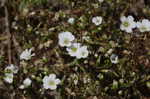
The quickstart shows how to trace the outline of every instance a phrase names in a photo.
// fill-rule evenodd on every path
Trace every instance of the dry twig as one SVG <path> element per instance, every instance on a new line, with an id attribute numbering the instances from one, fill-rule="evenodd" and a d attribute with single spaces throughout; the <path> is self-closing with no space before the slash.
<path id="1" fill-rule="evenodd" d="M 8 61 L 10 65 L 12 63 L 11 58 L 11 35 L 9 27 L 9 16 L 8 9 L 6 4 L 6 0 L 4 5 L 5 15 L 5 32 L 7 33 L 8 37 Z"/>

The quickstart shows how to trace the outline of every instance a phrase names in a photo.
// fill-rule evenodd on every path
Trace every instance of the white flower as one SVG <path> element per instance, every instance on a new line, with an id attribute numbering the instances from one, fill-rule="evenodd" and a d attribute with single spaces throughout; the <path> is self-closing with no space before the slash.
<path id="1" fill-rule="evenodd" d="M 8 73 L 12 73 L 16 74 L 18 71 L 18 67 L 12 64 L 8 65 L 5 69 L 5 72 Z"/>
<path id="2" fill-rule="evenodd" d="M 50 74 L 49 76 L 45 76 L 43 79 L 43 86 L 45 89 L 49 89 L 54 90 L 56 89 L 58 84 L 60 84 L 61 81 L 58 79 L 56 79 L 56 75 L 54 74 Z"/>
<path id="3" fill-rule="evenodd" d="M 118 56 L 116 54 L 112 54 L 110 57 L 111 62 L 115 64 L 118 63 Z"/>
<path id="4" fill-rule="evenodd" d="M 139 28 L 140 32 L 145 32 L 150 31 L 150 21 L 146 19 L 143 19 L 142 22 L 137 22 L 136 26 L 137 24 L 137 28 Z"/>
<path id="5" fill-rule="evenodd" d="M 14 82 L 13 81 L 13 73 L 5 73 L 5 77 L 4 78 L 5 82 L 10 83 Z"/>
<path id="6" fill-rule="evenodd" d="M 14 82 L 13 81 L 13 74 L 16 74 L 18 71 L 18 67 L 12 64 L 11 64 L 7 66 L 4 71 L 5 71 L 5 75 L 4 78 L 5 82 L 10 83 Z"/>
<path id="7" fill-rule="evenodd" d="M 81 44 L 79 43 L 74 43 L 68 48 L 65 49 L 68 51 L 68 52 L 70 56 L 78 56 L 79 52 L 79 49 Z"/>
<path id="8" fill-rule="evenodd" d="M 87 49 L 87 46 L 83 46 L 79 48 L 78 53 L 76 57 L 79 59 L 82 58 L 86 58 L 87 57 L 89 53 Z"/>
<path id="9" fill-rule="evenodd" d="M 31 54 L 32 48 L 31 49 L 27 49 L 25 50 L 21 53 L 20 58 L 22 60 L 30 60 L 32 56 L 36 55 L 34 54 L 35 53 Z"/>
<path id="10" fill-rule="evenodd" d="M 120 19 L 122 23 L 120 27 L 120 29 L 129 33 L 131 33 L 133 28 L 137 27 L 136 26 L 136 22 L 134 22 L 134 18 L 131 16 L 127 16 L 129 17 L 122 16 Z"/>
<path id="11" fill-rule="evenodd" d="M 24 85 L 20 85 L 19 87 L 20 89 L 24 89 L 26 87 Z"/>
<path id="12" fill-rule="evenodd" d="M 97 0 L 101 3 L 105 0 Z"/>
<path id="13" fill-rule="evenodd" d="M 23 84 L 18 87 L 21 89 L 22 89 L 26 88 L 31 85 L 32 82 L 30 78 L 26 78 L 23 82 Z"/>
<path id="14" fill-rule="evenodd" d="M 75 20 L 74 18 L 69 18 L 68 21 L 68 23 L 73 24 Z"/>
<path id="15" fill-rule="evenodd" d="M 23 82 L 23 85 L 26 87 L 30 86 L 32 82 L 30 78 L 26 78 Z"/>
<path id="16" fill-rule="evenodd" d="M 62 47 L 67 46 L 67 47 L 71 46 L 71 42 L 75 39 L 74 34 L 73 36 L 71 32 L 62 32 L 58 35 L 59 41 L 59 45 Z"/>
<path id="17" fill-rule="evenodd" d="M 101 16 L 97 16 L 92 18 L 92 22 L 96 25 L 100 25 L 102 22 L 102 17 Z"/>

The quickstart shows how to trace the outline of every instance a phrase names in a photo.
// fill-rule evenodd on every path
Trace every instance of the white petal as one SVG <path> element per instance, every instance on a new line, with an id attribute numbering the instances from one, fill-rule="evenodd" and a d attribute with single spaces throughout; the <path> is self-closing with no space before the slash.
<path id="1" fill-rule="evenodd" d="M 126 32 L 131 33 L 132 32 L 132 28 L 128 28 L 127 27 Z"/>
<path id="2" fill-rule="evenodd" d="M 32 52 L 32 48 L 30 48 L 28 52 L 31 53 Z"/>
<path id="3" fill-rule="evenodd" d="M 51 87 L 47 86 L 49 85 L 44 83 L 43 86 L 45 89 L 49 89 Z"/>
<path id="4" fill-rule="evenodd" d="M 149 24 L 149 20 L 145 19 L 143 19 L 142 22 L 142 24 L 146 24 L 146 26 L 148 22 Z"/>
<path id="5" fill-rule="evenodd" d="M 8 83 L 12 83 L 13 81 L 13 74 L 11 73 L 5 73 L 5 75 L 4 80 Z"/>
<path id="6" fill-rule="evenodd" d="M 52 90 L 55 90 L 57 87 L 55 84 L 54 86 L 50 86 L 51 91 Z"/>
<path id="7" fill-rule="evenodd" d="M 49 78 L 48 75 L 47 77 L 46 75 L 43 79 L 43 84 L 45 81 L 46 83 Z"/>
<path id="8" fill-rule="evenodd" d="M 97 0 L 101 3 L 105 0 Z"/>
<path id="9" fill-rule="evenodd" d="M 136 23 L 131 23 L 130 29 L 131 28 L 133 29 L 136 28 Z"/>
<path id="10" fill-rule="evenodd" d="M 26 87 L 30 86 L 32 81 L 28 78 L 26 78 L 23 82 L 24 86 Z"/>
<path id="11" fill-rule="evenodd" d="M 20 85 L 19 87 L 20 89 L 24 89 L 26 87 L 24 85 Z"/>
<path id="12" fill-rule="evenodd" d="M 134 18 L 132 16 L 128 16 L 128 20 L 130 21 L 134 21 Z"/>
<path id="13" fill-rule="evenodd" d="M 123 22 L 126 21 L 126 17 L 124 16 L 123 15 L 120 19 L 122 23 Z"/>
<path id="14" fill-rule="evenodd" d="M 81 59 L 82 58 L 81 54 L 77 54 L 76 57 L 77 59 Z"/>
<path id="15" fill-rule="evenodd" d="M 55 79 L 55 81 L 56 85 L 60 83 L 61 81 L 59 79 Z"/>
<path id="16" fill-rule="evenodd" d="M 21 60 L 25 59 L 23 60 L 27 60 L 31 59 L 32 55 L 31 54 L 32 49 L 28 49 L 30 50 L 26 49 L 21 53 L 20 58 Z"/>
<path id="17" fill-rule="evenodd" d="M 31 56 L 35 56 L 35 53 L 34 53 L 32 54 L 31 55 Z"/>
<path id="18" fill-rule="evenodd" d="M 125 28 L 122 24 L 120 27 L 121 30 L 125 30 Z"/>
<path id="19" fill-rule="evenodd" d="M 137 22 L 136 25 L 138 28 L 142 25 L 141 24 L 140 22 Z"/>
<path id="20" fill-rule="evenodd" d="M 59 42 L 58 42 L 61 47 L 64 47 L 65 45 L 63 40 L 59 40 Z"/>
<path id="21" fill-rule="evenodd" d="M 56 77 L 56 75 L 54 74 L 50 74 L 49 77 L 49 79 L 55 79 Z"/>

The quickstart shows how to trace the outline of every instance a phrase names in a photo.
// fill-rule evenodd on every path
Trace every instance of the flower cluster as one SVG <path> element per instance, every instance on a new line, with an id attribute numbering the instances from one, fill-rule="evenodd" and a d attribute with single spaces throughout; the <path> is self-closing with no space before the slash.
<path id="1" fill-rule="evenodd" d="M 58 84 L 60 84 L 61 81 L 58 79 L 56 79 L 56 75 L 54 74 L 50 74 L 49 76 L 45 76 L 43 79 L 43 86 L 45 89 L 49 89 L 54 90 L 56 89 Z M 18 71 L 18 67 L 12 64 L 10 65 L 9 65 L 5 68 L 5 72 L 4 81 L 8 83 L 12 83 L 13 81 L 14 73 L 15 75 Z M 21 53 L 20 58 L 22 60 L 30 60 L 32 56 L 36 55 L 34 54 L 35 53 L 31 54 L 32 49 L 27 49 Z M 29 78 L 25 78 L 27 79 L 23 80 L 23 84 L 22 84 L 18 87 L 21 89 L 29 88 L 27 87 L 31 86 L 32 80 Z M 63 42 L 65 43 L 61 46 L 67 46 L 69 43 Z M 72 37 L 74 37 L 73 34 Z M 70 35 L 69 36 L 70 38 Z"/>
<path id="2" fill-rule="evenodd" d="M 11 64 L 7 66 L 4 71 L 5 71 L 5 75 L 4 78 L 5 82 L 10 83 L 14 82 L 13 81 L 14 73 L 15 75 L 18 71 L 18 67 L 12 64 Z"/>
<path id="3" fill-rule="evenodd" d="M 60 82 L 60 80 L 59 79 L 55 79 L 56 77 L 56 75 L 54 74 L 50 74 L 49 76 L 45 76 L 43 79 L 43 86 L 45 89 L 49 89 L 53 90 L 57 88 L 57 84 L 61 83 Z M 62 40 L 58 43 L 62 46 L 67 46 L 71 45 L 70 41 L 74 40 L 74 36 L 72 35 L 68 32 L 67 32 L 63 35 L 60 35 L 60 39 L 61 38 L 61 36 L 67 37 L 63 39 L 61 39 Z M 21 53 L 20 58 L 22 60 L 30 60 L 32 56 L 36 55 L 33 53 L 34 54 L 31 53 L 32 49 L 27 49 Z M 22 86 L 21 84 L 19 88 L 22 89 L 29 87 L 31 85 L 32 81 L 30 78 L 26 78 L 23 82 Z M 72 39 L 69 38 L 70 36 L 71 38 Z"/>
<path id="4" fill-rule="evenodd" d="M 59 39 L 59 45 L 62 47 L 67 47 L 66 50 L 68 51 L 69 55 L 78 58 L 76 59 L 85 58 L 87 57 L 89 52 L 88 53 L 87 46 L 81 46 L 81 44 L 79 43 L 73 42 L 75 39 L 74 34 L 73 36 L 71 32 L 61 32 L 58 37 Z"/>
<path id="5" fill-rule="evenodd" d="M 129 33 L 133 32 L 133 29 L 137 27 L 138 28 L 140 32 L 146 32 L 150 31 L 150 21 L 146 19 L 143 19 L 142 22 L 135 22 L 133 17 L 131 16 L 127 16 L 129 17 L 122 16 L 120 19 L 122 23 L 120 26 L 120 29 L 123 31 L 125 31 Z"/>

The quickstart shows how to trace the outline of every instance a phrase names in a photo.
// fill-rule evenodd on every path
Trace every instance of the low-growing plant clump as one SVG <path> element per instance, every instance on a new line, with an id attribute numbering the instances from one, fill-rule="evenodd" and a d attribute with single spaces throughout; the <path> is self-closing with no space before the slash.
<path id="1" fill-rule="evenodd" d="M 0 24 L 1 22 L 0 31 L 0 99 L 79 99 L 150 99 L 150 2 L 147 0 L 0 0 Z"/>

